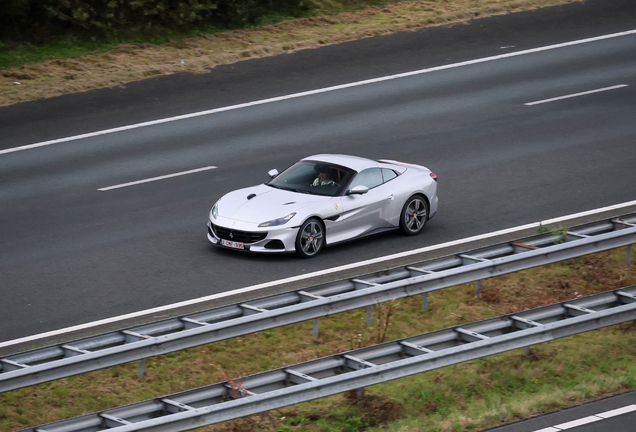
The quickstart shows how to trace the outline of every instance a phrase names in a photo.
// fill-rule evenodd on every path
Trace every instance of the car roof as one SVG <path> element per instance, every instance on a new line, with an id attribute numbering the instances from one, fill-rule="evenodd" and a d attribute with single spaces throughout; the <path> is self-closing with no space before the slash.
<path id="1" fill-rule="evenodd" d="M 350 168 L 358 172 L 359 172 L 367 168 L 376 167 L 380 166 L 380 164 L 372 160 L 360 157 L 347 155 L 335 154 L 320 154 L 312 156 L 301 159 L 304 160 L 308 160 L 324 162 L 332 164 L 340 165 L 344 167 Z"/>

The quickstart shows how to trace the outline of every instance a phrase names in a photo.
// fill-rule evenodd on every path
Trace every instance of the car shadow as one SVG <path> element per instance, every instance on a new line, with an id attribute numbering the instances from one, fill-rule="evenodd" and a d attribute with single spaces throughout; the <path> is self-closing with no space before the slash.
<path id="1" fill-rule="evenodd" d="M 208 248 L 212 254 L 224 259 L 239 260 L 244 263 L 268 263 L 275 264 L 307 262 L 317 263 L 327 261 L 337 261 L 343 257 L 342 264 L 386 254 L 386 245 L 402 245 L 405 241 L 416 243 L 412 237 L 402 235 L 399 231 L 395 230 L 372 235 L 367 237 L 347 241 L 325 247 L 316 257 L 308 259 L 300 258 L 295 252 L 279 253 L 254 253 L 246 251 L 234 250 L 219 247 L 208 243 Z M 369 251 L 374 249 L 378 252 L 370 255 Z M 401 241 L 396 243 L 396 238 Z M 413 246 L 421 246 L 421 244 Z"/>

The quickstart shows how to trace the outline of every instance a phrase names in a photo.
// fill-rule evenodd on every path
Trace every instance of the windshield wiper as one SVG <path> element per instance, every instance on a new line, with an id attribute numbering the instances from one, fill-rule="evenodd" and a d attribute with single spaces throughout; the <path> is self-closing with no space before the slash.
<path id="1" fill-rule="evenodd" d="M 308 194 L 312 194 L 313 196 L 313 193 L 309 191 L 298 189 L 289 189 L 289 190 L 299 193 Z"/>
<path id="2" fill-rule="evenodd" d="M 310 194 L 314 195 L 315 194 L 309 191 L 303 190 L 296 188 L 285 187 L 268 183 L 264 183 L 267 185 L 271 187 L 283 190 L 306 194 Z"/>

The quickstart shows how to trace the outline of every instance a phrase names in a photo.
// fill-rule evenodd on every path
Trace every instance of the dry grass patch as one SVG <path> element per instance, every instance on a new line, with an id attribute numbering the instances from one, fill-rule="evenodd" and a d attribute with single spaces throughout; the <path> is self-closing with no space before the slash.
<path id="1" fill-rule="evenodd" d="M 500 306 L 505 314 L 584 296 L 636 284 L 636 276 L 634 272 L 634 266 L 625 263 L 625 255 L 617 252 L 605 252 L 565 261 L 556 265 L 546 266 L 543 271 L 530 270 L 491 279 L 482 282 L 482 297 L 488 304 Z"/>
<path id="2" fill-rule="evenodd" d="M 25 65 L 14 69 L 0 71 L 0 106 L 35 100 L 93 89 L 119 86 L 153 76 L 180 73 L 204 73 L 218 65 L 229 64 L 251 58 L 260 58 L 375 36 L 414 30 L 426 27 L 462 23 L 474 18 L 503 14 L 577 2 L 582 0 L 494 0 L 486 1 L 464 0 L 424 0 L 420 1 L 409 1 L 334 15 L 297 19 L 251 29 L 231 31 L 157 45 L 148 44 L 119 46 L 107 53 L 90 55 L 68 60 L 51 60 L 37 65 Z"/>

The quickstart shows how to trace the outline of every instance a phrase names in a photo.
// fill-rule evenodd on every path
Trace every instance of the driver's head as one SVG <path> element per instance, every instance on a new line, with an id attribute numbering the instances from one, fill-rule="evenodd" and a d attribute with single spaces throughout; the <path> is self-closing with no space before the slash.
<path id="1" fill-rule="evenodd" d="M 318 171 L 320 179 L 323 181 L 329 179 L 329 170 L 328 166 L 324 165 L 319 165 L 315 168 L 317 172 Z"/>

